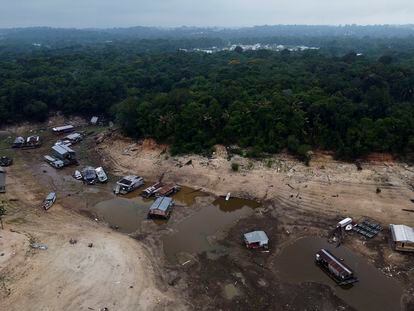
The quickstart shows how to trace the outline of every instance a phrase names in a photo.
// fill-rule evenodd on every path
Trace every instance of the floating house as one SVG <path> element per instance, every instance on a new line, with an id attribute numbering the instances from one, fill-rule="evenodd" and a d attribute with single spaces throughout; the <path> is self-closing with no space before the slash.
<path id="1" fill-rule="evenodd" d="M 336 282 L 340 285 L 347 285 L 352 284 L 358 281 L 358 280 L 354 275 L 353 271 L 336 257 L 326 249 L 322 249 L 316 253 L 315 258 L 315 262 Z"/>
<path id="2" fill-rule="evenodd" d="M 120 181 L 118 181 L 114 189 L 115 194 L 125 194 L 130 192 L 136 189 L 144 184 L 144 180 L 142 177 L 133 175 L 123 177 Z"/>
<path id="3" fill-rule="evenodd" d="M 20 136 L 18 137 L 16 137 L 12 145 L 12 148 L 21 148 L 25 143 L 25 138 Z"/>
<path id="4" fill-rule="evenodd" d="M 158 197 L 155 201 L 150 208 L 148 215 L 148 217 L 161 218 L 165 218 L 165 219 L 169 218 L 174 204 L 174 202 L 172 198 L 166 197 Z"/>
<path id="5" fill-rule="evenodd" d="M 178 185 L 174 184 L 166 184 L 156 192 L 156 196 L 158 197 L 167 196 L 171 195 L 177 192 L 181 189 Z"/>
<path id="6" fill-rule="evenodd" d="M 71 134 L 70 134 L 64 137 L 64 139 L 69 141 L 69 142 L 73 144 L 79 142 L 83 139 L 83 136 L 79 133 L 73 133 Z"/>
<path id="7" fill-rule="evenodd" d="M 392 239 L 393 246 L 395 250 L 403 251 L 414 252 L 414 228 L 404 225 L 398 225 L 390 224 L 390 228 Z"/>
<path id="8" fill-rule="evenodd" d="M 95 170 L 93 167 L 87 166 L 89 167 L 85 167 L 83 171 L 82 170 L 83 179 L 86 184 L 91 184 L 89 185 L 95 184 L 97 177 L 97 175 Z"/>
<path id="9" fill-rule="evenodd" d="M 268 248 L 269 239 L 264 231 L 255 231 L 244 234 L 244 241 L 246 245 L 247 248 Z"/>
<path id="10" fill-rule="evenodd" d="M 19 136 L 20 137 L 16 137 L 12 145 L 12 148 L 20 148 L 24 149 L 35 148 L 40 147 L 41 143 L 40 137 L 38 136 L 30 136 L 26 138 Z"/>
<path id="11" fill-rule="evenodd" d="M 2 193 L 6 192 L 6 172 L 1 166 L 0 168 L 0 193 Z"/>
<path id="12" fill-rule="evenodd" d="M 64 167 L 64 162 L 56 158 L 52 157 L 48 155 L 45 155 L 43 159 L 53 167 L 58 169 Z"/>
<path id="13" fill-rule="evenodd" d="M 73 132 L 75 129 L 76 128 L 72 125 L 63 125 L 65 126 L 56 127 L 52 128 L 53 132 L 57 134 Z"/>
<path id="14" fill-rule="evenodd" d="M 40 146 L 41 144 L 40 137 L 38 136 L 30 136 L 26 138 L 26 142 L 24 147 L 31 148 L 36 148 Z"/>
<path id="15" fill-rule="evenodd" d="M 148 198 L 156 194 L 156 192 L 160 190 L 164 185 L 162 182 L 158 182 L 145 189 L 141 194 L 144 198 Z"/>
<path id="16" fill-rule="evenodd" d="M 69 146 L 63 144 L 61 145 L 55 145 L 52 147 L 53 155 L 57 158 L 65 162 L 65 165 L 76 163 L 76 152 L 69 147 Z"/>

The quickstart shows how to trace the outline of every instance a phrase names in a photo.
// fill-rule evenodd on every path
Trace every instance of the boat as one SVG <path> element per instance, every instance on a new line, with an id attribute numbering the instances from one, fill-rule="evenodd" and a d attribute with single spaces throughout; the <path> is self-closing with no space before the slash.
<path id="1" fill-rule="evenodd" d="M 327 273 L 338 285 L 342 286 L 347 285 L 351 285 L 359 280 L 354 276 L 354 272 L 346 265 L 339 259 L 332 254 L 332 253 L 325 249 L 321 249 L 320 251 L 316 253 L 315 257 L 315 261 L 317 265 L 321 267 L 321 269 Z"/>
<path id="2" fill-rule="evenodd" d="M 75 170 L 75 173 L 74 171 L 73 177 L 78 180 L 81 180 L 83 177 L 80 171 L 79 170 Z"/>
<path id="3" fill-rule="evenodd" d="M 230 198 L 230 194 L 231 196 L 230 192 L 228 193 L 227 194 L 225 199 L 227 202 Z"/>
<path id="4" fill-rule="evenodd" d="M 114 189 L 115 194 L 126 194 L 133 191 L 138 188 L 144 184 L 144 180 L 142 177 L 133 175 L 128 175 L 130 176 L 125 176 L 119 181 L 117 183 Z"/>
<path id="5" fill-rule="evenodd" d="M 162 182 L 158 182 L 156 183 L 142 191 L 141 196 L 145 198 L 148 198 L 156 194 L 157 191 L 161 189 L 164 185 Z"/>
<path id="6" fill-rule="evenodd" d="M 99 181 L 99 182 L 103 183 L 107 181 L 108 179 L 108 178 L 103 168 L 101 167 L 99 167 L 95 169 L 96 174 Z"/>
<path id="7" fill-rule="evenodd" d="M 43 205 L 42 205 L 45 210 L 47 210 L 55 203 L 56 199 L 56 193 L 54 192 L 52 192 L 48 194 L 43 203 Z"/>
<path id="8" fill-rule="evenodd" d="M 91 185 L 95 184 L 97 177 L 97 175 L 95 169 L 89 166 L 90 167 L 85 167 L 82 173 L 84 182 L 90 185 Z"/>
<path id="9" fill-rule="evenodd" d="M 178 192 L 181 188 L 181 187 L 175 184 L 166 184 L 156 192 L 156 196 L 158 197 L 169 196 L 174 194 Z"/>

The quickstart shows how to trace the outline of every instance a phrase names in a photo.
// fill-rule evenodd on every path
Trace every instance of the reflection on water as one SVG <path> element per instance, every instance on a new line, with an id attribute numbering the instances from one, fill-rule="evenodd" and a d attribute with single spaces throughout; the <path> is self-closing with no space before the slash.
<path id="1" fill-rule="evenodd" d="M 244 206 L 246 206 L 252 208 L 252 209 L 260 207 L 260 203 L 252 200 L 245 199 L 233 197 L 230 197 L 230 199 L 226 201 L 224 197 L 218 197 L 213 203 L 213 205 L 218 206 L 221 211 L 226 212 L 233 212 L 239 209 Z"/>
<path id="2" fill-rule="evenodd" d="M 365 258 L 355 254 L 344 246 L 336 248 L 324 239 L 311 237 L 301 239 L 282 250 L 276 261 L 276 265 L 283 279 L 290 282 L 316 282 L 330 285 L 333 289 L 336 295 L 355 308 L 359 310 L 369 311 L 372 310 L 378 311 L 401 310 L 400 299 L 402 294 L 402 290 L 399 284 L 394 280 L 385 276 L 377 269 L 367 262 Z M 344 288 L 337 286 L 335 282 L 314 263 L 314 257 L 316 252 L 322 248 L 330 250 L 333 254 L 339 258 L 343 258 L 345 263 L 353 269 L 359 282 L 354 284 L 352 287 Z"/>
<path id="3" fill-rule="evenodd" d="M 176 203 L 181 205 L 190 206 L 194 204 L 197 197 L 208 196 L 208 194 L 197 189 L 195 189 L 188 187 L 182 186 L 180 191 L 173 195 L 173 198 Z"/>
<path id="4" fill-rule="evenodd" d="M 193 215 L 185 219 L 173 228 L 177 231 L 172 234 L 164 236 L 163 241 L 164 249 L 167 259 L 171 262 L 177 262 L 177 254 L 181 252 L 190 253 L 200 253 L 206 251 L 214 251 L 217 247 L 208 240 L 218 232 L 228 228 L 237 221 L 242 218 L 252 214 L 254 208 L 260 205 L 256 202 L 239 199 L 234 199 L 226 202 L 217 201 L 212 205 L 204 206 Z"/>
<path id="5" fill-rule="evenodd" d="M 137 197 L 134 199 L 129 199 L 118 197 L 113 199 L 101 202 L 95 205 L 92 209 L 96 213 L 112 226 L 118 227 L 121 232 L 129 233 L 134 232 L 139 229 L 142 221 L 146 219 L 149 206 L 150 206 L 151 202 L 149 201 L 146 202 Z"/>

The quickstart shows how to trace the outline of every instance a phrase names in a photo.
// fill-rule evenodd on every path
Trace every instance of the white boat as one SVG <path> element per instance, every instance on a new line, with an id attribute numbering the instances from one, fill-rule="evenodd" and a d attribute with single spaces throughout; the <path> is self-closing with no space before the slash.
<path id="1" fill-rule="evenodd" d="M 142 177 L 133 175 L 123 177 L 120 181 L 118 181 L 114 189 L 115 194 L 125 194 L 133 191 L 138 188 L 144 184 L 144 180 Z"/>
<path id="2" fill-rule="evenodd" d="M 78 180 L 81 180 L 83 177 L 80 171 L 79 170 L 75 170 L 75 173 L 74 171 L 73 177 Z"/>
<path id="3" fill-rule="evenodd" d="M 101 167 L 99 167 L 95 169 L 98 180 L 102 183 L 106 182 L 108 179 L 108 178 L 103 168 Z"/>
<path id="4" fill-rule="evenodd" d="M 230 191 L 226 196 L 225 200 L 228 201 L 230 198 L 230 194 L 231 196 Z"/>
<path id="5" fill-rule="evenodd" d="M 48 194 L 48 195 L 45 199 L 43 203 L 43 207 L 46 211 L 47 210 L 55 203 L 56 199 L 56 193 L 54 192 L 52 192 Z"/>

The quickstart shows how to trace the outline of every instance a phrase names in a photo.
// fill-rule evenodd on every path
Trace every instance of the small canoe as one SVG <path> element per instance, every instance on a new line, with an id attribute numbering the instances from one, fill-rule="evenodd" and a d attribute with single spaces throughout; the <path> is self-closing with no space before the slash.
<path id="1" fill-rule="evenodd" d="M 230 198 L 231 193 L 229 192 L 226 196 L 225 200 L 228 201 Z"/>
<path id="2" fill-rule="evenodd" d="M 48 194 L 48 195 L 45 199 L 42 206 L 43 206 L 44 209 L 47 210 L 55 203 L 56 199 L 56 193 L 54 192 L 52 192 Z"/>

